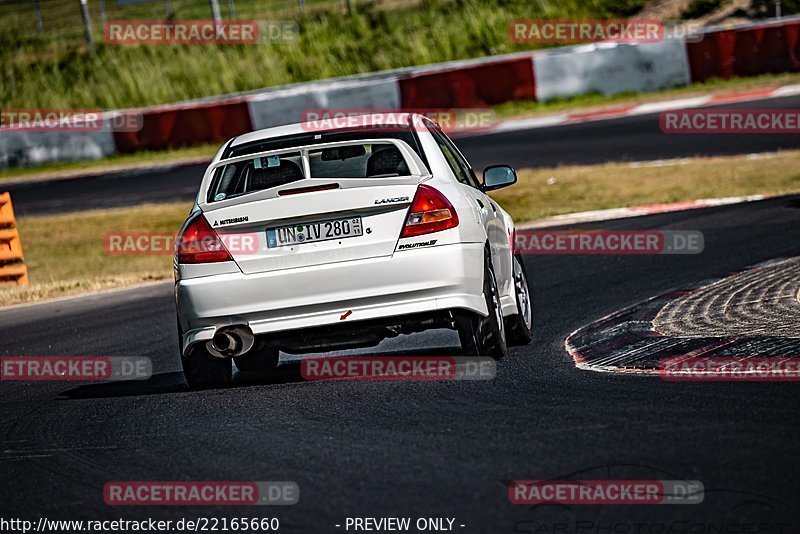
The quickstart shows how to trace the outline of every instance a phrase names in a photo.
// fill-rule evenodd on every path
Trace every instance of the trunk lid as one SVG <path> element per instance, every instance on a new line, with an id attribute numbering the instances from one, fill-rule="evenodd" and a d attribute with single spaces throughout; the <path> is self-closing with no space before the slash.
<path id="1" fill-rule="evenodd" d="M 392 255 L 406 220 L 407 212 L 422 177 L 413 175 L 402 177 L 357 178 L 308 178 L 285 185 L 202 206 L 206 219 L 226 244 L 234 260 L 244 273 L 250 274 Z M 360 235 L 353 235 L 359 230 L 356 218 L 360 218 Z M 303 240 L 290 244 L 283 244 L 287 240 Z"/>

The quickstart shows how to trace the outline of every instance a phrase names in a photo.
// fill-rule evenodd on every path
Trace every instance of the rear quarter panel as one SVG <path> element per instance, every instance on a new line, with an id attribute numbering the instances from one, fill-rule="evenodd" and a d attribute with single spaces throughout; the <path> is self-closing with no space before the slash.
<path id="1" fill-rule="evenodd" d="M 448 164 L 431 134 L 422 130 L 419 135 L 421 145 L 426 154 L 432 177 L 427 183 L 441 191 L 455 207 L 459 217 L 458 240 L 464 243 L 485 243 L 488 237 L 486 230 L 483 226 L 479 216 L 468 198 L 464 188 L 468 187 L 457 181 Z"/>

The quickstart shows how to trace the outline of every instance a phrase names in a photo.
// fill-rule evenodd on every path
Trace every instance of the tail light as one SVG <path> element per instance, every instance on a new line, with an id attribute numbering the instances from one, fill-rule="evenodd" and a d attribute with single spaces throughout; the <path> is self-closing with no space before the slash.
<path id="1" fill-rule="evenodd" d="M 201 213 L 191 220 L 176 242 L 175 248 L 178 264 L 210 263 L 228 261 L 233 261 L 223 242 Z"/>
<path id="2" fill-rule="evenodd" d="M 420 185 L 415 195 L 400 238 L 412 237 L 453 228 L 458 225 L 458 217 L 454 207 L 441 192 L 429 186 Z"/>

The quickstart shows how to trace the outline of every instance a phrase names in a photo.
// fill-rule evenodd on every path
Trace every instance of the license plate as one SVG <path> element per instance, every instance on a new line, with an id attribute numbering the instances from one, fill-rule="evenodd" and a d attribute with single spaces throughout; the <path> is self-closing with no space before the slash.
<path id="1" fill-rule="evenodd" d="M 352 217 L 350 218 L 338 219 L 286 226 L 267 229 L 267 240 L 268 248 L 273 248 L 298 244 L 316 242 L 328 240 L 355 237 L 363 235 L 361 217 Z"/>

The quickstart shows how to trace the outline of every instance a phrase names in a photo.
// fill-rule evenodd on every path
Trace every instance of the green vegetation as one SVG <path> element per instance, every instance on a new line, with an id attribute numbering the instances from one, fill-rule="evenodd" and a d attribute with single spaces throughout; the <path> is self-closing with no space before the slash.
<path id="1" fill-rule="evenodd" d="M 688 159 L 649 164 L 616 163 L 588 166 L 567 166 L 547 169 L 523 170 L 519 173 L 519 182 L 514 186 L 492 194 L 517 221 L 528 221 L 566 213 L 658 203 L 678 202 L 699 199 L 758 194 L 784 194 L 800 191 L 800 151 L 788 151 L 775 154 Z"/>
<path id="2" fill-rule="evenodd" d="M 17 0 L 0 3 L 0 101 L 10 108 L 117 108 L 165 103 L 296 82 L 517 51 L 530 48 L 529 44 L 515 44 L 508 38 L 508 23 L 517 18 L 591 18 L 625 16 L 637 0 L 560 0 L 556 2 L 473 0 L 374 0 L 368 4 L 360 0 L 354 13 L 347 13 L 345 0 L 307 0 L 304 12 L 295 0 L 255 0 L 237 3 L 238 20 L 297 20 L 300 34 L 293 44 L 221 45 L 116 45 L 103 43 L 98 0 L 89 0 L 96 45 L 91 51 L 84 42 L 78 0 L 42 0 L 44 33 L 37 33 L 34 2 Z M 118 7 L 113 0 L 106 0 L 108 20 L 164 19 L 165 3 L 155 2 Z M 173 19 L 210 19 L 209 4 L 203 0 L 168 0 L 174 8 Z"/>
<path id="3" fill-rule="evenodd" d="M 108 255 L 105 248 L 105 234 L 113 232 L 163 232 L 176 233 L 191 208 L 190 202 L 159 205 L 146 205 L 129 208 L 90 211 L 82 213 L 18 218 L 18 225 L 30 281 L 30 287 L 0 286 L 0 304 L 6 305 L 31 301 L 172 278 L 172 254 L 154 255 Z"/>
<path id="4" fill-rule="evenodd" d="M 721 6 L 723 4 L 723 0 L 692 0 L 687 7 L 682 13 L 681 15 L 683 19 L 692 19 L 702 17 L 711 13 Z"/>
<path id="5" fill-rule="evenodd" d="M 604 9 L 605 13 L 608 18 L 619 17 L 630 17 L 642 10 L 647 2 L 646 0 L 606 0 L 604 3 Z"/>

